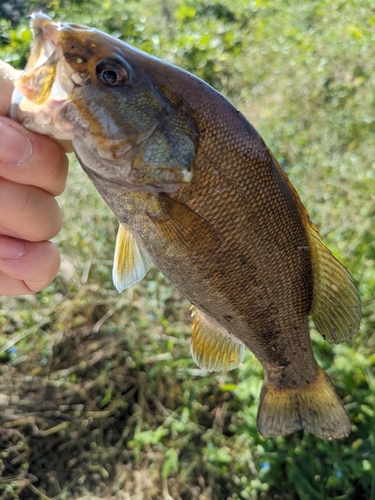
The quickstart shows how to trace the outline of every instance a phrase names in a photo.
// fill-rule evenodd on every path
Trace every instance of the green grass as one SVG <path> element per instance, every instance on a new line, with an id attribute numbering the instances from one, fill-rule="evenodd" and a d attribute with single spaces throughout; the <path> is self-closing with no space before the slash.
<path id="1" fill-rule="evenodd" d="M 276 439 L 263 439 L 257 432 L 255 422 L 262 376 L 261 366 L 250 353 L 237 371 L 207 375 L 196 367 L 189 354 L 190 319 L 188 302 L 153 268 L 145 280 L 120 295 L 112 288 L 111 270 L 117 222 L 78 166 L 73 163 L 66 192 L 60 197 L 65 227 L 56 239 L 63 254 L 62 266 L 56 281 L 34 297 L 0 298 L 0 352 L 2 380 L 0 384 L 0 471 L 0 499 L 75 498 L 209 500 L 276 499 L 280 500 L 375 499 L 375 336 L 374 298 L 375 294 L 375 140 L 375 77 L 374 64 L 375 10 L 370 0 L 285 2 L 280 0 L 165 1 L 123 2 L 118 0 L 93 9 L 92 3 L 49 3 L 49 10 L 60 19 L 100 27 L 149 52 L 193 71 L 227 95 L 255 124 L 287 172 L 332 252 L 347 266 L 358 284 L 365 315 L 359 335 L 350 343 L 337 346 L 328 345 L 311 326 L 315 356 L 331 376 L 353 424 L 349 438 L 328 443 L 303 432 Z M 2 19 L 2 57 L 22 65 L 31 35 L 24 23 L 13 29 Z"/>

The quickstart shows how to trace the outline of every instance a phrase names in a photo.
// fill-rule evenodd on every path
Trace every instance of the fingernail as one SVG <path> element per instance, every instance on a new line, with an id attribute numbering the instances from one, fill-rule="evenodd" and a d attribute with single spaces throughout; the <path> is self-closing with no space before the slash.
<path id="1" fill-rule="evenodd" d="M 0 121 L 0 162 L 6 163 L 21 164 L 27 161 L 31 156 L 33 149 L 32 143 L 30 137 L 8 122 Z"/>
<path id="2" fill-rule="evenodd" d="M 23 241 L 5 237 L 1 237 L 0 240 L 0 259 L 15 259 L 19 258 L 24 254 L 26 250 L 25 245 Z"/>

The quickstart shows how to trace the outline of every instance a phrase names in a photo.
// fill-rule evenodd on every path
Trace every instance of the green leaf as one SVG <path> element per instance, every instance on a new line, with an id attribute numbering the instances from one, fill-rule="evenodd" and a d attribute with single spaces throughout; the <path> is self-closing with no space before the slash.
<path id="1" fill-rule="evenodd" d="M 178 452 L 173 448 L 169 448 L 165 453 L 165 461 L 163 465 L 162 472 L 162 478 L 165 479 L 169 477 L 171 471 L 172 472 L 177 473 L 178 471 L 178 463 L 179 465 L 178 458 Z"/>

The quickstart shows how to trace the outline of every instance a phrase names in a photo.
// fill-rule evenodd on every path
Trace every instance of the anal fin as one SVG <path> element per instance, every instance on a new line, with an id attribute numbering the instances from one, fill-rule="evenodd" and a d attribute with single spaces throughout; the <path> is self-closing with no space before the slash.
<path id="1" fill-rule="evenodd" d="M 150 260 L 143 249 L 136 240 L 132 233 L 120 223 L 116 241 L 113 270 L 112 274 L 113 282 L 117 290 L 121 292 L 125 289 L 131 286 L 142 279 L 145 275 L 151 264 Z"/>
<path id="2" fill-rule="evenodd" d="M 197 365 L 203 369 L 209 371 L 231 370 L 237 367 L 243 360 L 245 353 L 244 346 L 242 342 L 197 308 L 192 305 L 192 316 L 194 316 L 193 331 L 191 343 L 191 350 L 192 356 Z"/>

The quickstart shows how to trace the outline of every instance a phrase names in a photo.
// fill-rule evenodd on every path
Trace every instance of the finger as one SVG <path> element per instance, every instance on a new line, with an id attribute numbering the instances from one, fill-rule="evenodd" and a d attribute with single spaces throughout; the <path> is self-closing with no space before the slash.
<path id="1" fill-rule="evenodd" d="M 53 280 L 58 271 L 60 263 L 60 256 L 57 247 L 48 241 L 33 243 L 4 237 L 0 237 L 0 295 L 16 295 L 34 293 L 43 289 Z"/>
<path id="2" fill-rule="evenodd" d="M 0 237 L 0 295 L 20 295 L 38 292 L 50 284 L 56 275 L 60 265 L 60 255 L 56 246 L 49 241 L 44 241 L 37 243 L 32 243 L 27 241 L 15 240 L 8 238 Z"/>
<path id="3" fill-rule="evenodd" d="M 28 241 L 17 240 L 10 238 L 0 237 L 0 272 L 16 281 L 23 282 L 27 290 L 34 292 L 41 290 L 51 283 L 51 282 L 56 275 L 60 265 L 60 255 L 56 246 L 49 241 L 42 241 L 37 243 L 33 243 Z"/>
<path id="4" fill-rule="evenodd" d="M 0 235 L 5 235 L 36 242 L 51 239 L 59 232 L 62 226 L 62 218 L 60 209 L 55 199 L 51 195 L 40 189 L 32 186 L 24 185 L 20 185 L 4 179 L 0 178 Z"/>
<path id="5" fill-rule="evenodd" d="M 68 159 L 62 148 L 54 141 L 48 137 L 27 130 L 17 123 L 8 118 L 0 117 L 0 176 L 17 183 L 30 185 L 39 187 L 55 196 L 61 193 L 64 189 L 66 181 L 68 169 Z"/>
<path id="6" fill-rule="evenodd" d="M 17 296 L 22 295 L 31 294 L 33 293 L 23 281 L 15 279 L 5 274 L 0 270 L 0 296 L 3 295 Z"/>
<path id="7" fill-rule="evenodd" d="M 14 87 L 13 81 L 18 78 L 21 72 L 16 70 L 8 64 L 0 60 L 0 81 L 1 85 L 0 102 L 0 115 L 4 116 L 8 113 L 11 101 L 11 97 Z"/>

